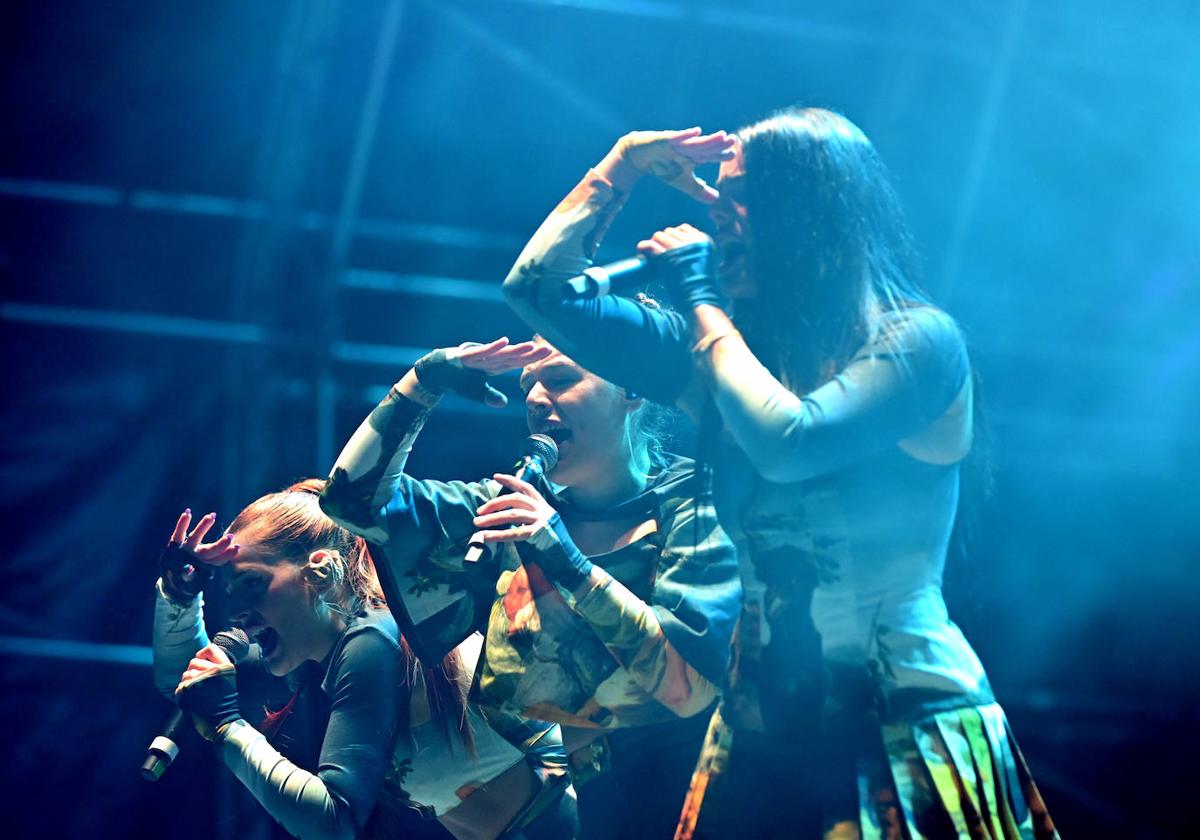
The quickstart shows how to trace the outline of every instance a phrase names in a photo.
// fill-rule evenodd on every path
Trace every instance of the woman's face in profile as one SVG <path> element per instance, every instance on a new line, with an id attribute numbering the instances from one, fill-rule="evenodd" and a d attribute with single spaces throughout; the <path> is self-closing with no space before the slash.
<path id="1" fill-rule="evenodd" d="M 734 156 L 728 160 L 721 163 L 716 187 L 719 193 L 718 200 L 709 208 L 709 215 L 716 228 L 715 240 L 720 249 L 721 259 L 718 272 L 723 292 L 730 298 L 749 298 L 755 295 L 756 287 L 748 271 L 748 256 L 752 240 L 745 202 L 745 180 L 744 159 L 741 144 L 733 146 Z"/>
<path id="2" fill-rule="evenodd" d="M 237 559 L 224 568 L 224 581 L 233 622 L 243 628 L 254 643 L 258 643 L 263 661 L 269 672 L 276 676 L 286 675 L 317 655 L 326 632 L 315 608 L 315 591 L 303 578 L 303 565 L 287 559 L 275 559 L 257 552 L 254 545 L 243 546 Z"/>

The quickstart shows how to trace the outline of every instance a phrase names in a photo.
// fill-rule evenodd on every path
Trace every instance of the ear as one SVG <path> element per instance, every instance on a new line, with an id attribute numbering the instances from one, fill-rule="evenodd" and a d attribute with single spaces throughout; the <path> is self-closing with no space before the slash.
<path id="1" fill-rule="evenodd" d="M 303 579 L 319 591 L 325 591 L 338 583 L 340 576 L 339 571 L 340 555 L 336 551 L 325 549 L 319 549 L 310 554 L 302 570 Z"/>
<path id="2" fill-rule="evenodd" d="M 644 397 L 629 389 L 623 389 L 623 393 L 625 402 L 625 410 L 627 414 L 631 414 L 641 408 L 645 401 Z"/>

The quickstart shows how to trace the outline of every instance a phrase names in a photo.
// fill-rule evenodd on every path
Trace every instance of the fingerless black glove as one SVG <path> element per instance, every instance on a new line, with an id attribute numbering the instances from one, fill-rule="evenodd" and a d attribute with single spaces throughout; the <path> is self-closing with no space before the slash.
<path id="1" fill-rule="evenodd" d="M 450 391 L 467 398 L 491 405 L 504 405 L 507 400 L 505 396 L 487 382 L 487 376 L 484 372 L 464 367 L 459 360 L 450 358 L 446 347 L 432 351 L 418 359 L 413 368 L 419 382 L 426 389 L 437 394 L 441 394 Z"/>
<path id="2" fill-rule="evenodd" d="M 178 698 L 181 708 L 192 715 L 198 731 L 208 740 L 215 741 L 219 736 L 221 727 L 242 719 L 239 709 L 235 666 L 222 666 L 219 670 L 197 679 L 179 692 Z"/>
<path id="3" fill-rule="evenodd" d="M 555 582 L 572 591 L 587 579 L 594 565 L 576 546 L 568 533 L 560 516 L 556 512 L 545 525 L 527 540 L 516 542 L 517 551 L 523 562 L 529 562 L 537 565 Z"/>
<path id="4" fill-rule="evenodd" d="M 685 314 L 698 305 L 707 304 L 723 307 L 723 299 L 718 289 L 715 247 L 711 241 L 693 243 L 667 251 L 654 257 L 659 275 L 667 288 L 673 304 L 677 310 Z"/>
<path id="5" fill-rule="evenodd" d="M 214 568 L 198 561 L 194 554 L 180 544 L 171 542 L 166 545 L 160 554 L 159 563 L 163 590 L 170 600 L 181 606 L 187 606 L 214 576 Z"/>

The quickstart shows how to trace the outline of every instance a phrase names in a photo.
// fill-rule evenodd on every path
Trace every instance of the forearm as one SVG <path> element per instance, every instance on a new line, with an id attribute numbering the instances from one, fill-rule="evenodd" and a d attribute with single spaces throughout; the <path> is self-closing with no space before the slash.
<path id="1" fill-rule="evenodd" d="M 640 599 L 619 582 L 598 567 L 594 567 L 587 581 L 575 589 L 573 600 L 575 611 L 585 619 L 613 656 L 645 691 L 680 717 L 689 717 L 707 708 L 717 696 L 717 687 L 683 659 L 668 639 L 653 607 Z"/>
<path id="2" fill-rule="evenodd" d="M 170 700 L 175 701 L 175 690 L 192 657 L 209 642 L 203 623 L 203 595 L 197 595 L 188 605 L 179 605 L 164 594 L 161 580 L 156 583 L 156 598 L 152 633 L 153 673 L 156 688 Z"/>
<path id="3" fill-rule="evenodd" d="M 797 480 L 808 476 L 816 465 L 804 461 L 804 450 L 799 445 L 809 419 L 809 408 L 770 373 L 753 354 L 726 314 L 716 307 L 702 306 L 693 312 L 696 361 L 708 390 L 727 430 L 758 473 L 769 480 Z"/>
<path id="4" fill-rule="evenodd" d="M 218 747 L 223 761 L 275 820 L 292 835 L 301 839 L 346 840 L 354 837 L 357 830 L 350 807 L 344 800 L 333 794 L 319 776 L 301 768 L 286 759 L 270 744 L 262 733 L 244 721 L 236 721 L 221 732 Z"/>
<path id="5" fill-rule="evenodd" d="M 529 326 L 557 348 L 603 378 L 669 405 L 690 377 L 684 322 L 679 314 L 653 310 L 627 298 L 611 296 L 592 300 L 564 300 L 563 289 L 566 282 L 590 266 L 601 238 L 623 204 L 626 196 L 593 169 L 545 220 L 521 254 L 502 287 L 510 306 Z"/>
<path id="6" fill-rule="evenodd" d="M 393 495 L 414 443 L 438 397 L 421 387 L 411 369 L 390 391 L 353 434 L 337 459 L 321 497 L 322 510 L 341 525 L 381 545 L 387 543 L 387 534 L 382 525 L 382 509 Z"/>
<path id="7" fill-rule="evenodd" d="M 970 390 L 969 363 L 960 333 L 950 316 L 930 307 L 915 307 L 886 314 L 876 336 L 824 383 L 802 395 L 795 394 L 759 361 L 723 312 L 704 306 L 695 308 L 692 322 L 698 336 L 693 354 L 728 432 L 762 477 L 774 482 L 799 481 L 833 471 L 926 430 L 959 400 L 969 406 Z M 968 426 L 969 408 L 946 420 L 946 430 L 934 429 L 938 449 L 963 449 L 954 443 L 966 437 L 957 426 Z"/>

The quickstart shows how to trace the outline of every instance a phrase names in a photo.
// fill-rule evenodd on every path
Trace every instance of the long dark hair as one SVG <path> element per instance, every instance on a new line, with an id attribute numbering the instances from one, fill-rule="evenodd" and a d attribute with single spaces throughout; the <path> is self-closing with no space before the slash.
<path id="1" fill-rule="evenodd" d="M 386 601 L 365 540 L 334 522 L 319 508 L 319 496 L 325 485 L 322 479 L 309 478 L 257 499 L 240 512 L 228 528 L 242 545 L 254 545 L 263 557 L 275 562 L 303 563 L 313 551 L 324 549 L 336 551 L 339 559 L 334 568 L 334 579 L 325 598 L 331 606 L 350 616 L 366 608 L 385 608 Z M 424 669 L 425 692 L 434 721 L 448 740 L 452 724 L 470 753 L 474 753 L 474 743 L 466 711 L 469 677 L 456 651 L 451 651 L 437 667 Z M 281 709 L 267 712 L 262 728 L 269 738 L 276 734 L 283 722 L 291 713 L 299 696 L 308 686 L 300 684 L 289 702 Z M 402 635 L 399 640 L 402 662 L 402 688 L 410 689 L 422 668 Z"/>
<path id="2" fill-rule="evenodd" d="M 749 269 L 758 289 L 755 298 L 738 302 L 735 320 L 758 358 L 792 390 L 801 394 L 823 383 L 848 362 L 855 351 L 875 336 L 882 313 L 929 300 L 918 284 L 919 264 L 890 176 L 866 135 L 847 118 L 822 108 L 787 109 L 740 130 L 745 169 L 745 201 L 751 233 Z"/>
<path id="3" fill-rule="evenodd" d="M 878 336 L 884 314 L 904 308 L 932 303 L 920 284 L 921 265 L 890 174 L 866 135 L 849 118 L 820 108 L 788 108 L 738 131 L 743 153 L 746 210 L 750 228 L 749 269 L 757 289 L 754 298 L 738 301 L 734 319 L 757 358 L 794 393 L 802 394 L 824 383 L 847 364 L 858 349 Z M 981 511 L 992 490 L 991 449 L 976 369 L 971 371 L 974 396 L 972 450 L 962 463 L 961 494 L 950 551 L 951 559 L 968 555 Z"/>

